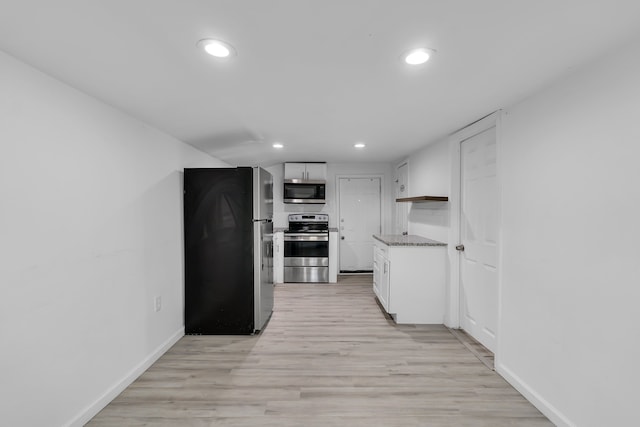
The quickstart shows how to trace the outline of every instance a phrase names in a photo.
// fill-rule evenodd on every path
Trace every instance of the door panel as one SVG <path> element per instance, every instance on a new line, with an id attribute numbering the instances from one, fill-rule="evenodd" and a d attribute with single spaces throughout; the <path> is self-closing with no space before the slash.
<path id="1" fill-rule="evenodd" d="M 253 217 L 255 219 L 273 219 L 273 179 L 271 174 L 263 168 L 254 168 L 254 183 L 253 204 L 254 208 Z"/>
<path id="2" fill-rule="evenodd" d="M 496 136 L 494 127 L 461 142 L 461 242 L 464 246 L 464 250 L 461 254 L 460 275 L 461 325 L 467 332 L 491 351 L 495 351 L 497 329 L 498 303 L 497 255 L 498 227 L 496 164 Z"/>
<path id="3" fill-rule="evenodd" d="M 327 167 L 326 163 L 306 163 L 306 171 L 307 175 L 306 176 L 308 180 L 326 180 L 327 172 Z"/>
<path id="4" fill-rule="evenodd" d="M 254 298 L 256 302 L 254 305 L 255 329 L 261 330 L 271 314 L 273 308 L 274 298 L 273 259 L 273 223 L 269 221 L 254 222 L 254 251 L 260 252 L 254 255 L 254 284 L 260 284 L 254 287 L 255 294 Z"/>
<path id="5" fill-rule="evenodd" d="M 252 333 L 254 328 L 254 287 L 253 252 L 254 234 L 252 190 L 252 168 L 221 168 L 217 169 L 184 169 L 184 227 L 185 249 L 185 334 Z"/>
<path id="6" fill-rule="evenodd" d="M 340 213 L 339 217 L 340 239 L 340 271 L 358 271 L 362 270 L 373 271 L 373 234 L 379 234 L 381 230 L 380 194 L 381 188 L 380 178 L 340 178 L 339 185 Z"/>
<path id="7" fill-rule="evenodd" d="M 291 163 L 287 162 L 289 163 L 285 163 L 284 170 L 284 179 L 291 179 L 306 180 L 306 165 L 303 163 Z"/>

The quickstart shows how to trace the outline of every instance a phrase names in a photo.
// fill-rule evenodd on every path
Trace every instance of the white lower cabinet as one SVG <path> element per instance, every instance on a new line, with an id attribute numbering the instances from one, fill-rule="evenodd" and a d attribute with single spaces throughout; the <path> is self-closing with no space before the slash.
<path id="1" fill-rule="evenodd" d="M 394 319 L 399 324 L 443 324 L 445 308 L 445 288 L 446 246 L 391 246 L 374 239 L 374 275 L 373 284 L 374 292 L 383 307 Z"/>
<path id="2" fill-rule="evenodd" d="M 338 267 L 338 259 L 339 261 L 338 250 L 339 247 L 338 242 L 338 234 L 337 230 L 333 231 L 330 231 L 329 236 L 329 283 L 337 283 Z"/>
<path id="3" fill-rule="evenodd" d="M 284 283 L 284 234 L 282 231 L 274 232 L 273 251 L 273 259 L 274 283 Z"/>
<path id="4" fill-rule="evenodd" d="M 374 291 L 385 311 L 389 312 L 388 300 L 389 302 L 389 262 L 387 258 L 386 251 L 378 245 L 374 245 L 373 268 L 373 279 Z"/>

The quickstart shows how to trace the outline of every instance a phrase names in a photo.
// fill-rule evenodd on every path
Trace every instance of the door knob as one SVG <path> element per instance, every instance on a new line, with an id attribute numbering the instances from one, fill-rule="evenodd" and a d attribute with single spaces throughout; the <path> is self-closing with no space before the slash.
<path id="1" fill-rule="evenodd" d="M 343 236 L 341 236 L 341 240 L 345 240 L 345 237 Z"/>
<path id="2" fill-rule="evenodd" d="M 465 248 L 463 244 L 459 244 L 461 245 L 458 245 L 454 248 L 459 251 L 464 251 Z"/>

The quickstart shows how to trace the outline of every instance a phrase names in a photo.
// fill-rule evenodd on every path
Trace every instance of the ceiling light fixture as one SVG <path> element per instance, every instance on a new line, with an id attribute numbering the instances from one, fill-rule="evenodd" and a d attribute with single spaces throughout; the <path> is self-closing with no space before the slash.
<path id="1" fill-rule="evenodd" d="M 220 40 L 210 39 L 202 39 L 197 43 L 197 47 L 205 50 L 209 54 L 218 58 L 228 58 L 236 55 L 236 51 L 230 44 Z"/>
<path id="2" fill-rule="evenodd" d="M 418 65 L 423 64 L 428 61 L 433 54 L 435 54 L 435 50 L 426 48 L 419 48 L 417 49 L 413 49 L 406 52 L 401 56 L 404 62 L 410 65 Z"/>
<path id="3" fill-rule="evenodd" d="M 366 147 L 366 145 L 365 144 L 360 142 L 361 143 L 358 143 L 354 144 L 354 147 L 358 149 L 361 149 Z"/>
<path id="4" fill-rule="evenodd" d="M 285 146 L 281 143 L 275 142 L 277 143 L 273 143 L 273 148 L 280 149 L 281 149 Z"/>

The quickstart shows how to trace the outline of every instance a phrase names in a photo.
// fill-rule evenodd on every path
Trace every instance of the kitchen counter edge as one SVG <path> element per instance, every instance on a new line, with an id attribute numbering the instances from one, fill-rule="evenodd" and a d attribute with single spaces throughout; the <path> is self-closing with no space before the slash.
<path id="1" fill-rule="evenodd" d="M 447 244 L 442 242 L 430 239 L 415 235 L 373 235 L 373 238 L 389 246 L 447 246 Z"/>

